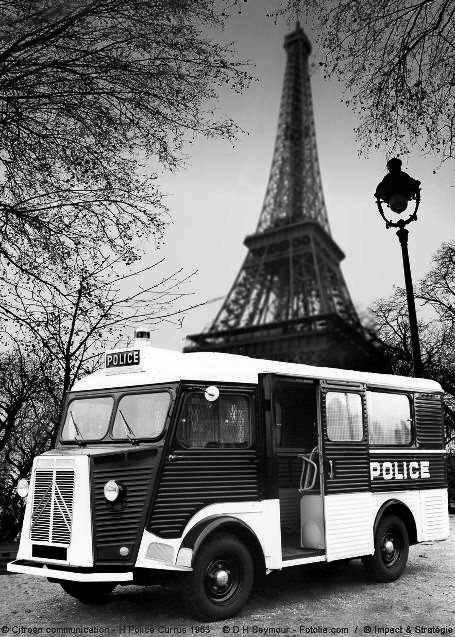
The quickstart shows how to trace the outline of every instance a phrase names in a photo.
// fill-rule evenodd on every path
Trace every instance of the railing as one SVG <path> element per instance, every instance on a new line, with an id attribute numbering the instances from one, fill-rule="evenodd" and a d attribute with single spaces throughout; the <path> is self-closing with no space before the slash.
<path id="1" fill-rule="evenodd" d="M 184 346 L 184 351 L 188 352 L 211 348 L 216 349 L 249 342 L 253 339 L 271 339 L 280 336 L 290 336 L 294 334 L 308 334 L 339 329 L 346 330 L 349 326 L 352 337 L 362 338 L 379 349 L 380 343 L 378 339 L 359 324 L 350 326 L 337 314 L 330 314 L 299 318 L 253 326 L 233 328 L 215 331 L 209 331 L 198 334 L 187 336 Z"/>
<path id="2" fill-rule="evenodd" d="M 299 493 L 302 494 L 313 489 L 315 485 L 318 472 L 318 468 L 319 456 L 318 447 L 315 447 L 310 454 L 298 454 L 298 458 L 302 460 L 302 467 L 299 488 Z"/>

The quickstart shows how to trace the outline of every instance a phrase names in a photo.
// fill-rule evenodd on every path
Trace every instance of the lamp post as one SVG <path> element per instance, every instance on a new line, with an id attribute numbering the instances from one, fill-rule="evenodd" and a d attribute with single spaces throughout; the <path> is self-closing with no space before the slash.
<path id="1" fill-rule="evenodd" d="M 417 221 L 417 212 L 420 202 L 420 181 L 414 179 L 401 170 L 401 159 L 393 158 L 386 163 L 389 173 L 377 186 L 375 194 L 378 209 L 386 224 L 387 229 L 393 227 L 398 229 L 396 233 L 399 239 L 401 247 L 408 309 L 414 372 L 415 377 L 423 377 L 423 373 L 418 329 L 414 295 L 408 250 L 408 238 L 409 232 L 406 226 L 413 221 Z M 384 201 L 393 213 L 399 215 L 404 212 L 411 200 L 414 201 L 414 211 L 406 218 L 400 218 L 396 221 L 387 218 L 382 205 Z"/>

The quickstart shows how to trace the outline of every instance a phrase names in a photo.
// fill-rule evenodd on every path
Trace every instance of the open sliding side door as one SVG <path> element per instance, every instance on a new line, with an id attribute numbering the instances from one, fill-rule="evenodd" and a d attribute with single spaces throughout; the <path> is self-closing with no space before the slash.
<path id="1" fill-rule="evenodd" d="M 319 420 L 319 399 L 318 380 L 310 379 L 287 375 L 262 374 L 259 378 L 263 419 L 265 423 L 266 489 L 269 497 L 278 499 L 280 508 L 280 525 L 283 560 L 299 559 L 315 553 L 320 554 L 324 549 L 324 533 L 320 451 Z M 319 534 L 316 539 L 314 524 Z M 304 507 L 301 500 L 305 500 Z"/>
<path id="2" fill-rule="evenodd" d="M 261 413 L 261 418 L 265 425 L 265 438 L 263 442 L 266 460 L 266 490 L 268 497 L 277 498 L 279 494 L 279 487 L 284 487 L 284 472 L 280 472 L 278 458 L 289 456 L 298 461 L 297 473 L 299 478 L 302 463 L 298 458 L 298 454 L 302 451 L 311 451 L 318 443 L 318 411 L 317 407 L 318 393 L 318 382 L 314 380 L 291 376 L 274 374 L 259 374 L 259 384 Z M 299 395 L 308 397 L 299 406 L 298 399 Z M 294 404 L 285 404 L 286 399 Z M 290 473 L 296 473 L 295 467 Z M 299 486 L 298 479 L 295 487 Z"/>

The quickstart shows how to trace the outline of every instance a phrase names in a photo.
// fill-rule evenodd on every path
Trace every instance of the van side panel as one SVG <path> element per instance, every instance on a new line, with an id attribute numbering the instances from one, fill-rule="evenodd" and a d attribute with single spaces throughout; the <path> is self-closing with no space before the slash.
<path id="1" fill-rule="evenodd" d="M 421 527 L 417 529 L 419 541 L 436 540 L 442 540 L 447 538 L 449 534 L 448 502 L 447 489 L 436 489 L 429 491 L 420 491 L 420 498 L 421 520 Z"/>
<path id="2" fill-rule="evenodd" d="M 405 453 L 400 451 L 378 449 L 370 452 L 370 483 L 372 492 L 383 491 L 439 489 L 446 487 L 447 483 L 446 466 L 446 457 L 444 453 L 432 453 L 429 449 L 427 453 L 412 453 L 412 449 Z"/>
<path id="3" fill-rule="evenodd" d="M 250 501 L 259 499 L 258 452 L 254 449 L 178 449 L 173 452 L 175 459 L 165 459 L 158 489 L 153 504 L 148 530 L 162 538 L 176 538 L 181 536 L 189 520 L 202 508 L 217 503 Z"/>
<path id="4" fill-rule="evenodd" d="M 326 495 L 324 499 L 325 520 L 327 555 L 327 560 L 331 561 L 351 557 L 361 556 L 373 553 L 373 524 L 374 520 L 372 503 L 373 497 L 370 492 L 356 492 L 358 493 L 330 494 Z"/>

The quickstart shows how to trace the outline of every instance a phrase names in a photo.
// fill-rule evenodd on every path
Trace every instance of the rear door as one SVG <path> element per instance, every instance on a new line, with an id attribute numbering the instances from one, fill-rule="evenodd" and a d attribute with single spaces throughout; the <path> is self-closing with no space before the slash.
<path id="1" fill-rule="evenodd" d="M 320 392 L 320 403 L 322 426 L 324 481 L 324 501 L 327 555 L 327 560 L 333 560 L 364 555 L 372 552 L 373 542 L 371 511 L 371 494 L 369 488 L 369 465 L 365 389 L 364 385 L 352 383 L 332 383 L 321 381 Z"/>

